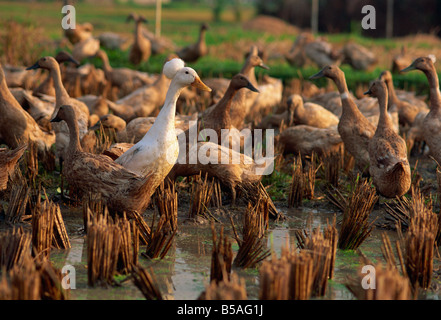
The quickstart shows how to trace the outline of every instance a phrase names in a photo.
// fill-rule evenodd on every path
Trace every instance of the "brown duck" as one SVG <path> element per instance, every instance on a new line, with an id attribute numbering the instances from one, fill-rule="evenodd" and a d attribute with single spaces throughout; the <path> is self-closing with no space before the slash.
<path id="1" fill-rule="evenodd" d="M 393 198 L 402 196 L 409 190 L 411 183 L 411 172 L 407 156 L 407 149 L 405 141 L 395 132 L 391 118 L 387 112 L 388 96 L 387 87 L 384 81 L 376 80 L 372 84 L 369 90 L 364 94 L 369 94 L 378 99 L 380 110 L 380 117 L 376 131 L 369 143 L 369 150 L 370 164 L 369 171 L 375 186 L 380 194 L 388 198 Z"/>
<path id="2" fill-rule="evenodd" d="M 33 90 L 33 95 L 37 96 L 43 94 L 51 96 L 55 96 L 55 90 L 53 80 L 53 78 L 50 73 L 49 73 L 45 80 L 37 87 Z M 71 62 L 78 66 L 81 64 L 73 58 L 70 54 L 64 51 L 60 51 L 54 58 L 60 65 L 64 62 Z"/>
<path id="3" fill-rule="evenodd" d="M 142 16 L 132 13 L 128 16 L 127 21 L 134 20 L 135 24 L 134 42 L 130 49 L 129 56 L 129 61 L 136 66 L 143 62 L 148 61 L 151 55 L 151 44 L 150 40 L 143 35 L 142 28 L 142 23 L 147 23 L 147 20 Z"/>
<path id="4" fill-rule="evenodd" d="M 325 67 L 318 73 L 310 77 L 310 79 L 315 79 L 323 77 L 328 77 L 334 81 L 340 94 L 342 105 L 342 112 L 338 126 L 338 131 L 344 144 L 345 148 L 355 159 L 357 168 L 365 174 L 368 174 L 369 162 L 369 158 L 368 145 L 375 132 L 375 128 L 362 114 L 355 103 L 350 96 L 347 86 L 344 72 L 338 67 L 334 65 L 330 65 Z"/>
<path id="5" fill-rule="evenodd" d="M 48 154 L 51 147 L 55 142 L 55 134 L 52 132 L 46 132 L 41 129 L 31 115 L 25 111 L 23 109 L 14 97 L 7 86 L 2 67 L 0 66 L 0 141 L 9 147 L 14 149 L 19 147 L 21 144 L 25 144 L 31 142 L 36 144 L 39 155 L 44 156 Z"/>
<path id="6" fill-rule="evenodd" d="M 202 116 L 201 120 L 201 129 L 210 129 L 214 130 L 217 134 L 219 140 L 222 136 L 222 129 L 229 129 L 233 128 L 230 112 L 231 107 L 233 99 L 240 89 L 246 88 L 254 92 L 260 92 L 254 86 L 248 79 L 245 75 L 239 73 L 232 78 L 229 85 L 227 90 L 224 95 L 211 111 L 210 113 Z M 220 144 L 220 141 L 214 142 Z"/>
<path id="7" fill-rule="evenodd" d="M 431 154 L 438 163 L 441 164 L 441 96 L 438 77 L 434 63 L 436 58 L 433 55 L 428 57 L 421 57 L 417 59 L 408 67 L 402 70 L 403 73 L 412 70 L 421 70 L 426 76 L 429 82 L 430 94 L 430 110 L 423 122 L 423 135 L 426 142 L 430 149 Z"/>
<path id="8" fill-rule="evenodd" d="M 233 126 L 238 129 L 242 129 L 244 125 L 246 117 L 255 100 L 258 93 L 241 89 L 233 98 L 230 110 L 230 115 Z M 258 47 L 253 45 L 250 50 L 248 55 L 240 72 L 242 74 L 246 77 L 255 88 L 258 88 L 258 85 L 255 74 L 255 67 L 260 67 L 266 69 L 270 68 L 262 62 L 264 61 L 258 56 Z M 219 79 L 218 86 L 218 92 L 226 91 L 229 84 L 228 79 Z M 211 112 L 216 107 L 216 103 L 208 108 L 203 112 L 202 116 Z"/>
<path id="9" fill-rule="evenodd" d="M 392 75 L 390 71 L 383 71 L 380 75 L 379 79 L 384 81 L 386 83 L 388 91 L 388 106 L 389 110 L 393 110 L 397 108 L 399 119 L 399 123 L 402 125 L 407 125 L 412 126 L 415 120 L 415 119 L 419 112 L 424 111 L 419 107 L 408 102 L 403 100 L 401 100 L 397 97 L 394 86 L 393 81 Z"/>
<path id="10" fill-rule="evenodd" d="M 27 68 L 27 70 L 41 68 L 49 70 L 53 80 L 56 94 L 55 95 L 56 99 L 54 112 L 52 116 L 53 117 L 58 113 L 58 109 L 63 105 L 68 104 L 74 108 L 76 113 L 76 118 L 78 122 L 80 139 L 87 134 L 88 130 L 89 114 L 89 108 L 82 102 L 69 96 L 63 84 L 61 76 L 60 67 L 57 61 L 52 57 L 48 56 L 40 58 L 33 66 Z M 69 131 L 65 123 L 61 123 L 58 125 L 54 125 L 53 127 L 56 134 L 56 146 L 59 157 L 63 157 L 64 150 L 67 146 L 69 142 Z"/>
<path id="11" fill-rule="evenodd" d="M 73 107 L 68 105 L 64 105 L 59 108 L 58 114 L 50 121 L 55 122 L 64 121 L 67 123 L 70 133 L 69 145 L 66 151 L 64 171 L 64 175 L 69 184 L 83 194 L 92 193 L 96 193 L 101 194 L 109 209 L 118 212 L 142 212 L 148 205 L 155 188 L 151 180 L 153 175 L 149 174 L 142 177 L 116 163 L 110 158 L 104 155 L 99 155 L 83 152 L 82 148 L 80 144 L 78 122 L 76 118 L 76 113 Z"/>
<path id="12" fill-rule="evenodd" d="M 141 86 L 151 84 L 153 81 L 150 76 L 146 73 L 135 70 L 128 68 L 113 68 L 110 64 L 108 56 L 106 52 L 102 50 L 98 50 L 95 56 L 102 60 L 104 73 L 107 80 L 110 81 L 112 87 L 117 87 L 119 90 L 119 96 L 124 96 L 130 93 Z"/>
<path id="13" fill-rule="evenodd" d="M 177 53 L 178 57 L 185 61 L 186 63 L 191 62 L 195 62 L 200 58 L 208 53 L 208 49 L 205 40 L 205 35 L 208 28 L 207 24 L 203 23 L 200 28 L 199 36 L 197 42 L 193 44 L 187 46 L 181 49 Z"/>

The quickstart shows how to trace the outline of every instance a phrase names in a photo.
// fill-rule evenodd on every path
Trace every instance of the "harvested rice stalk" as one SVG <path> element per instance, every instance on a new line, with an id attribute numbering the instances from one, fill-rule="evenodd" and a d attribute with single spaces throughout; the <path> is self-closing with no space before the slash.
<path id="1" fill-rule="evenodd" d="M 32 215 L 32 241 L 33 253 L 35 257 L 41 254 L 46 257 L 49 257 L 51 247 L 53 242 L 54 234 L 54 226 L 56 206 L 53 202 L 49 201 L 44 201 L 41 205 L 41 207 L 35 209 Z"/>
<path id="2" fill-rule="evenodd" d="M 54 228 L 53 239 L 52 243 L 55 248 L 60 249 L 67 249 L 71 248 L 71 246 L 64 222 L 59 205 L 57 204 L 53 204 L 52 202 L 52 209 L 54 212 Z"/>
<path id="3" fill-rule="evenodd" d="M 327 222 L 327 226 L 323 229 L 324 238 L 330 241 L 331 247 L 331 255 L 329 279 L 333 279 L 334 275 L 335 265 L 336 256 L 338 240 L 338 231 L 336 227 L 336 216 L 334 215 L 333 221 L 330 225 L 328 220 Z"/>
<path id="4" fill-rule="evenodd" d="M 22 266 L 25 258 L 30 255 L 31 241 L 32 237 L 29 232 L 24 232 L 22 226 L 16 229 L 15 226 L 12 230 L 8 230 L 4 232 L 0 233 L 0 270 L 4 269 L 7 271 L 11 269 L 15 266 Z"/>
<path id="5" fill-rule="evenodd" d="M 339 235 L 338 246 L 340 249 L 349 250 L 356 250 L 370 234 L 373 228 L 373 222 L 369 222 L 369 217 L 374 205 L 378 199 L 375 188 L 371 186 L 367 180 L 361 179 L 357 179 L 355 188 L 349 196 L 347 200 L 347 205 L 344 211 L 343 216 L 342 223 Z"/>
<path id="6" fill-rule="evenodd" d="M 213 221 L 211 225 L 213 244 L 211 266 L 210 281 L 221 282 L 225 278 L 229 279 L 230 277 L 231 270 L 233 258 L 233 253 L 231 243 L 226 236 L 224 236 L 223 232 L 224 230 L 222 225 L 219 236 L 219 240 L 217 241 L 215 229 Z"/>
<path id="7" fill-rule="evenodd" d="M 61 285 L 62 281 L 62 275 L 61 270 L 54 267 L 51 261 L 44 257 L 42 259 L 38 259 L 35 262 L 37 271 L 40 275 L 41 283 L 41 290 L 40 295 L 42 300 L 68 300 L 69 291 L 64 290 Z"/>
<path id="8" fill-rule="evenodd" d="M 151 267 L 149 272 L 144 268 L 136 266 L 132 271 L 133 281 L 135 285 L 142 293 L 147 300 L 163 300 L 163 297 L 159 289 L 156 278 Z"/>
<path id="9" fill-rule="evenodd" d="M 328 278 L 332 278 L 334 272 L 335 258 L 336 253 L 338 232 L 335 226 L 336 218 L 334 217 L 333 225 L 329 225 L 329 221 L 325 229 L 321 232 L 319 227 L 308 233 L 306 230 L 296 232 L 296 236 L 298 241 L 298 246 L 303 250 L 307 250 L 313 258 L 314 271 L 313 292 L 313 296 L 323 296 L 326 292 Z"/>
<path id="10" fill-rule="evenodd" d="M 410 209 L 412 205 L 412 200 L 405 197 L 401 197 L 403 198 L 398 198 L 394 200 L 392 204 L 385 203 L 385 210 L 392 220 L 399 224 L 402 228 L 407 229 L 409 225 L 410 217 Z"/>
<path id="11" fill-rule="evenodd" d="M 105 285 L 114 283 L 114 275 L 116 274 L 121 242 L 121 231 L 117 224 L 114 224 L 111 218 L 107 214 L 103 215 L 94 216 L 88 227 L 87 244 L 88 270 L 88 285 L 93 286 L 100 284 Z"/>
<path id="12" fill-rule="evenodd" d="M 277 259 L 273 253 L 272 259 L 264 262 L 259 270 L 259 281 L 260 285 L 259 296 L 259 300 L 306 300 L 310 298 L 312 292 L 314 276 L 313 275 L 313 259 L 307 251 L 295 252 L 291 252 L 286 248 L 282 250 L 281 258 Z"/>
<path id="13" fill-rule="evenodd" d="M 9 204 L 5 213 L 5 222 L 11 225 L 20 222 L 25 212 L 29 197 L 30 189 L 26 184 L 26 183 L 22 178 L 19 184 L 14 184 L 12 187 L 9 200 Z"/>
<path id="14" fill-rule="evenodd" d="M 149 238 L 150 240 L 152 236 L 152 232 L 150 228 L 143 218 L 137 211 L 131 213 L 132 216 L 138 228 L 138 232 L 140 240 L 141 240 L 141 244 L 146 245 L 149 243 Z"/>
<path id="15" fill-rule="evenodd" d="M 312 200 L 314 199 L 315 189 L 315 184 L 317 171 L 320 169 L 321 165 L 317 165 L 317 160 L 316 162 L 317 155 L 314 153 L 312 153 L 310 161 L 304 173 L 304 197 L 307 199 Z"/>
<path id="16" fill-rule="evenodd" d="M 245 268 L 254 267 L 260 262 L 267 258 L 270 254 L 270 251 L 266 247 L 264 239 L 265 232 L 268 227 L 268 205 L 262 205 L 259 203 L 254 207 L 249 204 L 243 217 L 242 234 L 242 241 L 239 237 L 235 229 L 233 221 L 231 217 L 230 218 L 237 243 L 238 243 L 239 249 L 233 264 L 237 267 Z"/>
<path id="17" fill-rule="evenodd" d="M 177 231 L 176 229 L 172 233 L 168 232 L 171 230 L 166 226 L 170 225 L 170 222 L 167 222 L 167 217 L 164 215 L 162 215 L 159 220 L 155 227 L 154 223 L 155 223 L 154 219 L 152 220 L 152 224 L 149 230 L 151 230 L 150 235 L 147 240 L 146 252 L 141 255 L 151 259 L 158 258 L 163 259 L 171 248 L 172 242 Z"/>
<path id="18" fill-rule="evenodd" d="M 384 267 L 380 264 L 374 265 L 375 271 L 375 284 L 368 283 L 370 288 L 363 288 L 362 285 L 364 277 L 366 277 L 366 273 L 362 273 L 361 270 L 357 279 L 348 282 L 346 286 L 355 296 L 358 300 L 410 300 L 413 298 L 412 291 L 409 281 L 406 277 L 401 276 L 398 270 L 389 266 Z M 370 287 L 374 285 L 374 288 Z"/>
<path id="19" fill-rule="evenodd" d="M 189 214 L 189 219 L 194 219 L 199 216 L 202 216 L 208 219 L 210 214 L 208 208 L 209 203 L 210 203 L 214 188 L 214 180 L 212 180 L 211 184 L 207 182 L 208 176 L 207 174 L 204 180 L 201 179 L 201 174 L 198 179 L 192 184 L 192 197 Z"/>
<path id="20" fill-rule="evenodd" d="M 85 234 L 87 232 L 87 228 L 90 223 L 95 216 L 109 214 L 106 206 L 100 194 L 89 193 L 83 197 L 82 202 L 83 221 Z"/>
<path id="21" fill-rule="evenodd" d="M 199 296 L 198 300 L 247 300 L 247 295 L 245 281 L 244 279 L 239 277 L 236 273 L 233 273 L 230 278 L 224 278 L 220 281 L 211 281 L 204 292 Z"/>
<path id="22" fill-rule="evenodd" d="M 157 212 L 160 216 L 165 215 L 166 219 L 166 224 L 165 228 L 169 228 L 170 232 L 174 232 L 178 227 L 177 223 L 178 207 L 178 195 L 175 189 L 175 184 L 169 184 L 165 188 L 163 182 L 157 189 L 155 193 L 154 198 L 155 207 Z"/>
<path id="23" fill-rule="evenodd" d="M 413 287 L 419 286 L 426 289 L 430 286 L 433 270 L 433 262 L 435 241 L 438 229 L 438 216 L 431 211 L 426 209 L 422 199 L 416 202 L 421 204 L 415 205 L 409 228 L 405 236 L 401 238 L 401 243 L 404 243 L 404 260 L 408 276 Z M 419 211 L 417 208 L 419 206 Z"/>
<path id="24" fill-rule="evenodd" d="M 340 150 L 335 152 L 332 152 L 323 156 L 322 160 L 324 172 L 325 179 L 328 183 L 338 189 L 339 184 L 340 174 L 341 170 L 344 165 L 344 155 L 343 150 L 341 147 Z"/>
<path id="25" fill-rule="evenodd" d="M 7 272 L 2 273 L 0 284 L 0 300 L 39 300 L 41 296 L 41 278 L 30 255 L 23 260 L 23 264 L 20 266 L 16 265 L 12 267 L 12 269 Z"/>
<path id="26" fill-rule="evenodd" d="M 278 211 L 272 200 L 261 181 L 257 183 L 245 183 L 238 185 L 242 193 L 245 200 L 253 205 L 257 204 L 262 198 L 268 202 L 269 208 L 269 217 L 276 221 L 285 219 L 285 217 L 282 213 Z"/>
<path id="27" fill-rule="evenodd" d="M 291 186 L 290 191 L 288 195 L 288 207 L 299 207 L 302 203 L 304 197 L 305 189 L 304 191 L 305 183 L 305 177 L 303 171 L 302 158 L 299 156 L 295 158 Z"/>
<path id="28" fill-rule="evenodd" d="M 214 207 L 218 208 L 218 209 L 222 207 L 222 193 L 221 184 L 219 180 L 215 179 L 213 179 L 214 181 L 214 187 L 211 199 L 211 206 Z"/>
<path id="29" fill-rule="evenodd" d="M 125 214 L 122 218 L 116 217 L 115 220 L 115 225 L 117 225 L 120 231 L 121 237 L 121 241 L 117 266 L 117 271 L 122 274 L 129 274 L 132 270 L 132 268 L 138 264 L 139 240 L 138 229 L 135 222 L 132 224 L 127 220 Z"/>

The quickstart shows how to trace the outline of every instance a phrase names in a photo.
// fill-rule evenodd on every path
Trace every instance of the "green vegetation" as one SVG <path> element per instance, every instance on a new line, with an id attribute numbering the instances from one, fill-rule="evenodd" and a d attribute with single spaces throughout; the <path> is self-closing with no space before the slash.
<path id="1" fill-rule="evenodd" d="M 163 5 L 162 16 L 162 35 L 170 39 L 179 47 L 195 41 L 198 35 L 199 27 L 202 22 L 208 22 L 211 28 L 205 37 L 211 54 L 190 65 L 204 77 L 219 76 L 230 77 L 240 70 L 244 58 L 243 54 L 253 42 L 266 45 L 283 44 L 282 48 L 289 49 L 296 37 L 289 34 L 278 34 L 244 29 L 241 22 L 237 22 L 237 13 L 232 1 L 218 1 L 221 7 L 219 20 L 213 21 L 213 7 L 196 1 L 192 2 L 174 1 Z M 134 11 L 145 16 L 149 21 L 147 28 L 154 32 L 155 18 L 155 7 L 138 5 L 131 3 L 117 3 L 113 5 L 101 5 L 83 2 L 75 4 L 77 23 L 91 22 L 94 26 L 94 34 L 98 36 L 101 32 L 109 31 L 131 36 L 133 25 L 125 22 L 127 15 Z M 61 2 L 18 2 L 6 1 L 0 3 L 0 25 L 9 20 L 13 20 L 28 25 L 32 28 L 40 28 L 46 39 L 60 40 L 62 36 L 61 21 Z M 349 41 L 353 41 L 369 48 L 375 48 L 375 52 L 381 50 L 379 56 L 384 56 L 374 70 L 367 71 L 356 71 L 347 65 L 343 65 L 349 88 L 354 91 L 361 84 L 367 84 L 378 76 L 382 70 L 390 68 L 392 55 L 399 51 L 404 42 L 399 39 L 374 39 L 362 37 L 355 29 L 352 34 L 330 34 L 326 36 L 330 43 L 340 46 Z M 257 70 L 258 75 L 265 74 L 285 80 L 293 78 L 307 78 L 317 72 L 317 67 L 311 65 L 301 69 L 290 67 L 283 57 L 283 52 L 269 52 L 270 58 L 268 62 L 270 70 Z M 413 90 L 420 94 L 427 93 L 427 81 L 422 73 L 414 72 L 394 77 L 396 86 Z M 113 67 L 133 67 L 128 61 L 128 51 L 110 51 L 108 54 Z M 143 64 L 137 69 L 153 73 L 160 73 L 166 54 L 151 57 L 148 63 Z M 405 44 L 410 48 L 440 50 L 438 43 L 434 44 L 424 38 L 420 42 L 408 40 Z M 255 9 L 248 5 L 242 5 L 240 14 L 242 21 L 247 21 L 254 17 Z M 53 50 L 42 45 L 43 54 L 54 54 Z M 327 81 L 323 79 L 314 83 L 320 86 L 326 85 Z M 101 64 L 98 60 L 92 60 L 97 67 Z M 0 43 L 0 55 L 5 52 Z"/>

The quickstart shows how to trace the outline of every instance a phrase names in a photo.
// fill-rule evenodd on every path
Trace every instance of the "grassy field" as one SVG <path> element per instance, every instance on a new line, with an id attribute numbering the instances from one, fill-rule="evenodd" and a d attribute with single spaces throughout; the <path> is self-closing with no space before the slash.
<path id="1" fill-rule="evenodd" d="M 178 48 L 196 40 L 200 23 L 208 22 L 210 26 L 206 39 L 211 54 L 190 65 L 203 76 L 221 76 L 230 77 L 241 68 L 244 54 L 253 43 L 267 49 L 269 56 L 267 64 L 272 68 L 268 71 L 258 70 L 259 75 L 265 73 L 285 80 L 292 78 L 307 78 L 318 70 L 313 65 L 298 69 L 288 66 L 282 55 L 289 50 L 297 36 L 291 32 L 275 32 L 270 28 L 264 31 L 243 28 L 243 23 L 252 19 L 256 15 L 253 7 L 242 7 L 242 21 L 237 23 L 233 9 L 228 7 L 222 14 L 220 22 L 212 22 L 212 9 L 207 6 L 190 7 L 186 5 L 167 4 L 162 9 L 162 35 L 172 40 Z M 382 70 L 390 68 L 393 56 L 399 53 L 402 45 L 406 45 L 409 52 L 417 56 L 432 53 L 441 57 L 441 40 L 431 36 L 421 35 L 396 39 L 374 39 L 362 37 L 355 31 L 350 34 L 324 35 L 338 49 L 349 41 L 354 41 L 365 46 L 374 51 L 380 60 L 374 69 L 367 72 L 355 71 L 348 66 L 343 65 L 349 87 L 354 91 L 359 84 L 367 85 L 372 79 L 377 78 Z M 148 28 L 154 32 L 155 18 L 155 7 L 116 4 L 111 6 L 79 2 L 76 6 L 77 23 L 91 22 L 94 26 L 94 34 L 98 35 L 105 31 L 111 31 L 130 37 L 134 26 L 125 22 L 127 15 L 132 12 L 143 14 L 149 21 Z M 63 34 L 61 27 L 61 1 L 53 2 L 35 2 L 29 3 L 6 1 L 0 1 L 0 24 L 11 19 L 38 29 L 48 41 L 61 39 Z M 413 89 L 421 93 L 426 93 L 427 81 L 422 73 L 415 72 L 394 77 L 398 87 Z M 115 67 L 132 67 L 128 61 L 128 51 L 108 51 L 111 63 Z M 165 55 L 153 56 L 148 62 L 140 66 L 140 70 L 157 73 L 161 70 Z M 42 49 L 42 54 L 53 54 L 56 48 Z M 93 59 L 93 64 L 100 65 L 99 61 Z M 325 81 L 319 81 L 318 85 L 325 85 Z"/>

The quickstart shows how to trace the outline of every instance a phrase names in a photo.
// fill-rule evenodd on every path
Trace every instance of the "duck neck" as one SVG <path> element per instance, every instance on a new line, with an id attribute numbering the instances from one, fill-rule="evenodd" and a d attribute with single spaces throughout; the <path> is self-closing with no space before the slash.
<path id="1" fill-rule="evenodd" d="M 214 112 L 213 116 L 216 117 L 217 115 L 221 116 L 225 119 L 230 117 L 230 112 L 232 101 L 238 90 L 237 89 L 232 87 L 233 86 L 229 86 L 223 97 L 221 98 L 217 104 L 216 108 L 213 110 Z"/>
<path id="2" fill-rule="evenodd" d="M 388 91 L 388 105 L 390 109 L 393 105 L 397 105 L 399 101 L 395 91 L 392 79 L 388 79 L 385 83 L 386 83 Z"/>
<path id="3" fill-rule="evenodd" d="M 176 137 L 175 132 L 175 123 L 176 103 L 178 99 L 180 94 L 184 88 L 172 80 L 169 88 L 167 92 L 164 104 L 155 121 L 153 125 L 149 131 L 149 135 L 157 135 L 160 137 L 164 137 L 170 135 Z M 149 136 L 146 134 L 143 139 Z"/>
<path id="4" fill-rule="evenodd" d="M 103 65 L 103 69 L 105 73 L 108 73 L 112 71 L 112 68 L 109 62 L 109 60 L 107 54 L 104 53 L 100 55 Z"/>
<path id="5" fill-rule="evenodd" d="M 433 111 L 439 111 L 441 108 L 441 95 L 439 87 L 439 82 L 437 73 L 435 68 L 432 64 L 432 66 L 430 70 L 425 70 L 423 71 L 428 79 L 430 91 L 430 109 Z"/>
<path id="6" fill-rule="evenodd" d="M 64 100 L 69 98 L 69 96 L 63 84 L 60 69 L 58 65 L 58 64 L 53 67 L 50 70 L 51 77 L 52 77 L 55 90 L 57 104 Z"/>
<path id="7" fill-rule="evenodd" d="M 254 65 L 250 63 L 249 59 L 248 58 L 241 70 L 240 73 L 244 74 L 249 80 L 253 86 L 257 87 L 257 80 L 255 74 L 255 67 Z"/>
<path id="8" fill-rule="evenodd" d="M 342 105 L 342 113 L 349 113 L 347 112 L 356 113 L 361 113 L 355 103 L 351 98 L 349 93 L 344 74 L 342 74 L 337 77 L 333 79 L 336 85 L 341 97 Z"/>
<path id="9" fill-rule="evenodd" d="M 69 119 L 65 120 L 68 126 L 69 130 L 69 143 L 67 151 L 69 155 L 72 155 L 78 152 L 82 152 L 83 151 L 81 145 L 79 137 L 79 130 L 78 123 L 75 118 L 76 117 L 69 117 Z"/>
<path id="10" fill-rule="evenodd" d="M 204 43 L 205 39 L 206 30 L 205 29 L 201 29 L 199 34 L 198 43 L 199 44 L 200 44 Z"/>
<path id="11" fill-rule="evenodd" d="M 378 128 L 390 128 L 393 126 L 392 121 L 387 111 L 388 103 L 388 94 L 385 90 L 377 97 L 378 99 L 379 106 L 380 110 L 379 117 Z"/>
<path id="12" fill-rule="evenodd" d="M 143 34 L 142 33 L 142 22 L 140 21 L 136 21 L 135 34 L 135 40 L 139 43 L 141 41 L 142 41 Z"/>

